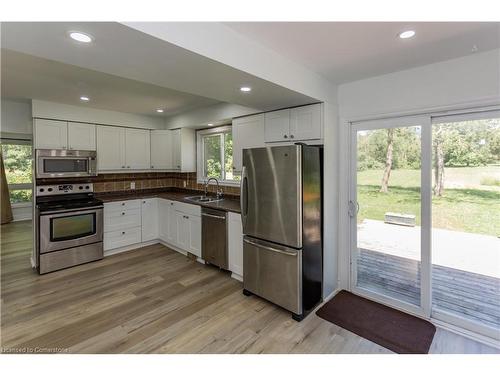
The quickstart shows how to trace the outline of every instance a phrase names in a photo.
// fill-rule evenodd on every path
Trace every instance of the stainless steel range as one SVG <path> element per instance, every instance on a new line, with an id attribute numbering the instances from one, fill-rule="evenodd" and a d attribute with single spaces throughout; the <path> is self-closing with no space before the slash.
<path id="1" fill-rule="evenodd" d="M 46 273 L 103 258 L 103 203 L 94 197 L 93 187 L 91 183 L 77 184 L 45 185 L 36 187 L 36 221 L 37 267 L 40 274 Z"/>

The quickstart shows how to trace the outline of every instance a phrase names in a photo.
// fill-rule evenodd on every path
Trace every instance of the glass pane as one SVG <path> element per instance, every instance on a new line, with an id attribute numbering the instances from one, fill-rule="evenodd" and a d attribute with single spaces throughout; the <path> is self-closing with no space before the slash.
<path id="1" fill-rule="evenodd" d="M 433 126 L 432 132 L 433 142 L 433 188 L 432 211 L 432 301 L 434 310 L 440 310 L 471 321 L 495 328 L 500 330 L 500 123 L 500 118 L 437 124 Z"/>
<path id="2" fill-rule="evenodd" d="M 31 202 L 32 198 L 32 191 L 31 189 L 27 189 L 25 190 L 9 190 L 10 196 L 10 200 L 12 204 L 18 203 L 22 203 Z"/>
<path id="3" fill-rule="evenodd" d="M 358 131 L 357 138 L 357 200 L 359 207 L 357 218 L 357 286 L 364 289 L 415 305 L 420 306 L 420 265 L 421 259 L 420 232 L 420 209 L 421 127 L 401 127 L 399 128 Z"/>
<path id="4" fill-rule="evenodd" d="M 225 180 L 240 180 L 240 176 L 234 174 L 233 165 L 233 142 L 232 133 L 225 133 L 224 147 L 225 159 Z"/>
<path id="5" fill-rule="evenodd" d="M 88 159 L 44 159 L 44 172 L 49 173 L 75 172 L 86 172 L 88 169 L 87 165 L 88 163 Z"/>
<path id="6" fill-rule="evenodd" d="M 8 184 L 31 183 L 32 181 L 32 149 L 31 145 L 2 144 L 1 147 L 7 181 Z"/>
<path id="7" fill-rule="evenodd" d="M 93 234 L 95 233 L 94 225 L 95 219 L 95 213 L 91 213 L 87 214 L 55 218 L 51 219 L 51 241 L 59 241 L 71 239 Z"/>
<path id="8" fill-rule="evenodd" d="M 214 177 L 220 179 L 222 178 L 222 172 L 221 149 L 221 134 L 214 135 L 206 136 L 203 139 L 204 161 L 204 173 L 205 177 Z"/>

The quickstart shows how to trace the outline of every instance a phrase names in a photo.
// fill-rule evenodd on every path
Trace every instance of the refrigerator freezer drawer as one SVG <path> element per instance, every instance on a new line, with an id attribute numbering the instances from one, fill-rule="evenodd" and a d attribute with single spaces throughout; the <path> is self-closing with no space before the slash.
<path id="1" fill-rule="evenodd" d="M 299 250 L 278 245 L 246 236 L 245 235 L 243 244 L 244 248 L 243 252 L 244 258 L 243 276 L 245 289 L 286 309 L 298 315 L 302 314 L 302 250 Z"/>

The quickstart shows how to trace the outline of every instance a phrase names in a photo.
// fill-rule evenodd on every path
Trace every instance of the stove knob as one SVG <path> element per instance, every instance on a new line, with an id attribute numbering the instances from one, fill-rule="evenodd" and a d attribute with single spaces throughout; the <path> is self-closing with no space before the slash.
<path id="1" fill-rule="evenodd" d="M 44 188 L 40 188 L 39 191 L 40 192 L 44 192 L 45 191 Z"/>
<path id="2" fill-rule="evenodd" d="M 86 188 L 84 189 L 87 189 L 88 191 L 89 187 L 88 185 L 84 187 Z"/>
<path id="3" fill-rule="evenodd" d="M 51 192 L 54 190 L 51 188 L 46 189 L 49 191 L 47 192 Z"/>
<path id="4" fill-rule="evenodd" d="M 79 186 L 79 190 L 82 190 L 83 188 L 83 186 Z"/>

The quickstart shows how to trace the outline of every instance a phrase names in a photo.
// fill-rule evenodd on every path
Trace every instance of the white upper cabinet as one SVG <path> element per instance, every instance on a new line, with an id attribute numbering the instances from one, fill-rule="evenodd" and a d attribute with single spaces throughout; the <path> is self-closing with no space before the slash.
<path id="1" fill-rule="evenodd" d="M 96 151 L 96 127 L 92 124 L 80 123 L 68 122 L 68 149 L 73 150 L 81 150 Z"/>
<path id="2" fill-rule="evenodd" d="M 172 156 L 173 158 L 172 145 L 172 130 L 153 130 L 150 132 L 151 140 L 151 169 L 162 170 L 173 169 L 173 163 Z"/>
<path id="3" fill-rule="evenodd" d="M 312 105 L 294 108 L 290 109 L 290 138 L 297 140 L 307 140 L 322 139 L 323 137 L 322 116 L 321 103 Z"/>
<path id="4" fill-rule="evenodd" d="M 290 112 L 289 108 L 284 110 L 276 111 L 265 113 L 265 142 L 278 142 L 287 141 L 291 138 L 290 131 Z"/>
<path id="5" fill-rule="evenodd" d="M 299 107 L 277 111 L 269 112 L 265 114 L 265 142 L 269 143 L 276 142 L 291 142 L 313 140 L 318 140 L 323 138 L 322 113 L 321 104 L 316 104 Z"/>
<path id="6" fill-rule="evenodd" d="M 241 171 L 242 167 L 242 151 L 244 148 L 263 147 L 265 142 L 265 125 L 264 114 L 255 115 L 234 119 L 232 122 L 233 148 L 233 169 L 236 171 Z"/>
<path id="7" fill-rule="evenodd" d="M 172 136 L 171 143 L 172 141 L 172 169 L 182 172 L 196 172 L 196 138 L 194 129 L 186 128 L 181 128 L 179 129 L 171 130 Z"/>
<path id="8" fill-rule="evenodd" d="M 67 149 L 67 129 L 68 129 L 66 121 L 61 121 L 41 119 L 35 119 L 34 127 L 35 133 L 35 149 Z"/>
<path id="9" fill-rule="evenodd" d="M 125 169 L 125 130 L 124 128 L 108 126 L 97 126 L 97 149 L 98 171 L 114 170 Z"/>
<path id="10" fill-rule="evenodd" d="M 150 131 L 148 130 L 125 128 L 125 160 L 126 168 L 138 170 L 150 169 L 151 164 L 150 161 Z"/>

